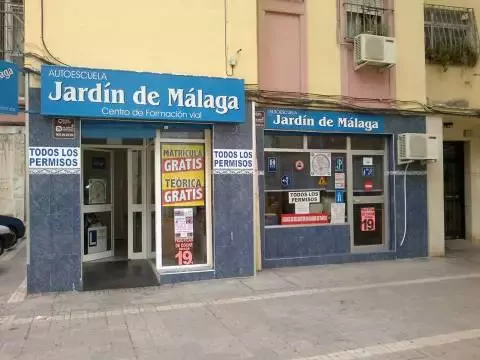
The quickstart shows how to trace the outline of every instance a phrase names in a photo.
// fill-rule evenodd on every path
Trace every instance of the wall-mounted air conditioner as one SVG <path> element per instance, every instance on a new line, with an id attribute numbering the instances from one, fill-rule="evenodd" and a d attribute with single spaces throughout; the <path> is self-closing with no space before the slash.
<path id="1" fill-rule="evenodd" d="M 434 161 L 438 160 L 438 140 L 436 136 L 427 134 L 417 133 L 406 133 L 398 135 L 397 150 L 397 160 L 398 164 L 405 164 L 414 161 Z"/>
<path id="2" fill-rule="evenodd" d="M 355 71 L 366 65 L 383 68 L 387 68 L 396 64 L 396 43 L 395 38 L 375 35 L 367 34 L 359 34 L 354 39 L 354 59 Z"/>

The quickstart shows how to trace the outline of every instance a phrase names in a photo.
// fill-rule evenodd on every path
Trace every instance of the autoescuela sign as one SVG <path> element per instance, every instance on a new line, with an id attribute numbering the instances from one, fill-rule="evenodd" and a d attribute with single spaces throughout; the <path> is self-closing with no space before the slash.
<path id="1" fill-rule="evenodd" d="M 0 113 L 7 114 L 18 114 L 18 98 L 19 94 L 18 87 L 18 69 L 16 64 L 10 62 L 4 61 L 0 61 Z"/>
<path id="2" fill-rule="evenodd" d="M 339 112 L 290 109 L 283 109 L 275 108 L 266 110 L 265 130 L 277 130 L 325 132 L 362 133 L 384 133 L 384 118 L 380 115 Z"/>
<path id="3" fill-rule="evenodd" d="M 187 122 L 200 122 L 241 123 L 245 121 L 245 104 L 244 81 L 240 79 L 193 76 L 99 69 L 80 68 L 44 65 L 41 70 L 41 114 L 70 117 L 119 118 L 150 120 L 167 120 Z"/>

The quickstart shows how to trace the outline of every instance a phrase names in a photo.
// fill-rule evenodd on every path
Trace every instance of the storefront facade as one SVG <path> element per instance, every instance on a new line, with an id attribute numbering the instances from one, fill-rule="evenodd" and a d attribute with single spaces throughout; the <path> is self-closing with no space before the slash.
<path id="1" fill-rule="evenodd" d="M 40 88 L 33 87 L 34 75 L 29 75 L 28 108 L 28 211 L 30 215 L 28 261 L 28 289 L 29 293 L 80 290 L 84 289 L 83 268 L 91 262 L 148 259 L 157 272 L 160 283 L 253 275 L 255 271 L 253 260 L 253 161 L 252 112 L 245 99 L 243 80 L 230 79 L 49 66 L 42 66 Z"/>
<path id="2" fill-rule="evenodd" d="M 266 268 L 288 266 L 428 256 L 427 194 L 427 178 L 426 169 L 423 165 L 399 166 L 396 160 L 396 135 L 400 133 L 425 133 L 425 117 L 411 117 L 268 107 L 257 109 L 256 124 L 257 161 L 264 166 L 259 173 L 262 239 L 262 266 Z"/>

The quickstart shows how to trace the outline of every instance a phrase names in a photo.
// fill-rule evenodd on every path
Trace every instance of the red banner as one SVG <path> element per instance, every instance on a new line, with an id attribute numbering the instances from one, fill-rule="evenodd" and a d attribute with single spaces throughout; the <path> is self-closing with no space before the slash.
<path id="1" fill-rule="evenodd" d="M 281 214 L 281 225 L 295 225 L 316 224 L 325 224 L 329 222 L 327 213 L 311 213 L 307 214 Z"/>

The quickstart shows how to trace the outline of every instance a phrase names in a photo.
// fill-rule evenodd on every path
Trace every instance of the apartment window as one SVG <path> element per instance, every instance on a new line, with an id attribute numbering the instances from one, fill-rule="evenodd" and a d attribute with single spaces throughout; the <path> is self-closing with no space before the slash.
<path id="1" fill-rule="evenodd" d="M 345 36 L 347 39 L 351 39 L 360 34 L 368 34 L 386 36 L 388 35 L 388 10 L 384 7 L 383 0 L 349 0 L 344 2 L 346 23 L 345 28 Z"/>
<path id="2" fill-rule="evenodd" d="M 473 8 L 466 8 L 432 5 L 426 5 L 424 9 L 424 26 L 425 48 L 425 55 L 428 62 L 442 65 L 445 69 L 450 65 L 462 65 L 472 67 L 476 65 L 479 55 L 479 37 Z"/>
<path id="3" fill-rule="evenodd" d="M 24 56 L 24 9 L 23 0 L 0 0 L 0 59 L 9 61 L 15 63 L 21 71 L 24 65 L 23 54 Z M 24 95 L 24 81 L 23 76 L 19 76 L 19 93 L 22 98 Z"/>

